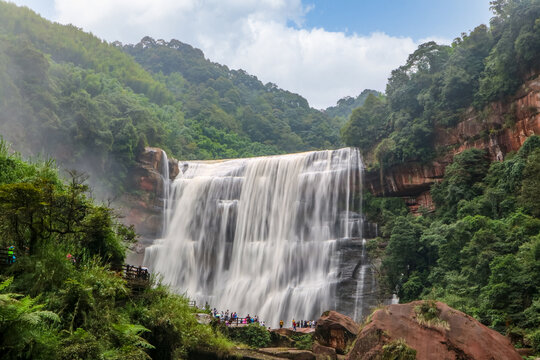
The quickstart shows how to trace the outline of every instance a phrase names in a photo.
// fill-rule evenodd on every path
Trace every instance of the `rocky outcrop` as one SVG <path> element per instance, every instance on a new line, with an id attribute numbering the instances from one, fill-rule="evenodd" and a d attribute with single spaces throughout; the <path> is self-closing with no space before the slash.
<path id="1" fill-rule="evenodd" d="M 384 352 L 389 349 L 384 346 L 399 341 L 404 341 L 409 348 L 416 350 L 416 360 L 432 359 L 489 360 L 497 359 L 516 360 L 522 359 L 507 338 L 483 325 L 473 318 L 442 303 L 437 302 L 436 306 L 439 312 L 438 319 L 441 321 L 434 323 L 424 322 L 420 320 L 415 307 L 420 306 L 423 302 L 418 301 L 410 303 L 390 305 L 375 312 L 372 316 L 371 320 L 360 332 L 352 350 L 347 355 L 348 360 L 363 360 L 380 359 Z"/>
<path id="2" fill-rule="evenodd" d="M 160 235 L 162 225 L 163 199 L 163 189 L 162 168 L 164 159 L 162 150 L 158 148 L 147 147 L 138 157 L 136 166 L 132 169 L 129 175 L 129 185 L 132 190 L 130 194 L 122 196 L 119 206 L 120 210 L 124 217 L 123 222 L 128 225 L 134 225 L 138 234 L 144 238 L 154 238 Z M 170 179 L 174 179 L 179 172 L 177 160 L 169 159 L 168 163 Z"/>
<path id="3" fill-rule="evenodd" d="M 535 134 L 540 134 L 540 76 L 525 83 L 517 93 L 513 100 L 506 102 L 493 103 L 483 111 L 479 113 L 471 109 L 464 115 L 464 119 L 453 128 L 440 128 L 435 130 L 435 146 L 439 155 L 436 160 L 425 164 L 411 162 L 394 166 L 388 169 L 384 169 L 382 177 L 378 170 L 366 173 L 365 185 L 370 192 L 377 196 L 397 196 L 406 197 L 414 212 L 421 206 L 432 210 L 433 205 L 429 192 L 430 187 L 444 176 L 444 168 L 452 162 L 453 156 L 467 149 L 473 148 L 486 149 L 492 161 L 502 161 L 508 153 L 517 151 L 528 137 Z"/>
<path id="4" fill-rule="evenodd" d="M 317 360 L 336 360 L 337 358 L 336 350 L 334 348 L 323 346 L 317 343 L 313 343 L 312 351 L 315 356 Z"/>
<path id="5" fill-rule="evenodd" d="M 378 196 L 416 196 L 421 194 L 430 189 L 431 185 L 440 179 L 444 176 L 444 169 L 447 163 L 437 162 L 433 162 L 429 164 L 409 163 L 397 165 L 383 171 L 382 179 L 379 171 L 370 171 L 365 174 L 365 185 L 369 191 Z"/>
<path id="6" fill-rule="evenodd" d="M 345 354 L 351 346 L 359 331 L 359 325 L 350 318 L 335 311 L 327 311 L 317 320 L 317 324 L 315 330 L 314 339 L 318 344 L 335 349 L 336 353 L 341 354 Z"/>
<path id="7" fill-rule="evenodd" d="M 492 161 L 502 161 L 509 152 L 517 151 L 528 137 L 534 134 L 540 134 L 540 76 L 532 80 L 527 82 L 520 88 L 513 101 L 505 103 L 493 103 L 485 110 L 485 114 L 481 114 L 471 111 L 467 114 L 466 119 L 458 124 L 456 128 L 445 131 L 440 129 L 436 134 L 436 144 L 440 147 L 448 147 L 452 149 L 445 154 L 450 162 L 453 155 L 470 148 L 486 149 Z"/>

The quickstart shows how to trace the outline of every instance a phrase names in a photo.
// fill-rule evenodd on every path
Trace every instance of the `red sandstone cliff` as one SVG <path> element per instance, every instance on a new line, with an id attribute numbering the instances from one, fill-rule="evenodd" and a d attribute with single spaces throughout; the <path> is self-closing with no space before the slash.
<path id="1" fill-rule="evenodd" d="M 163 198 L 163 182 L 161 174 L 162 162 L 164 159 L 162 150 L 158 148 L 147 147 L 143 153 L 138 156 L 137 161 L 137 166 L 132 169 L 129 176 L 130 187 L 133 191 L 129 194 L 125 195 L 121 198 L 119 206 L 121 211 L 124 216 L 123 222 L 129 225 L 133 224 L 138 234 L 145 238 L 154 238 L 160 235 L 162 224 Z M 178 173 L 178 165 L 177 161 L 173 159 L 169 159 L 169 169 L 170 179 L 174 179 Z"/>
<path id="2" fill-rule="evenodd" d="M 399 196 L 406 197 L 413 211 L 422 206 L 429 208 L 433 207 L 429 190 L 432 184 L 438 181 L 443 177 L 445 167 L 451 162 L 454 155 L 471 148 L 486 149 L 492 161 L 502 161 L 508 153 L 517 151 L 528 137 L 535 134 L 540 134 L 540 75 L 533 80 L 526 82 L 519 90 L 513 99 L 505 103 L 493 103 L 481 114 L 471 110 L 466 113 L 463 120 L 456 127 L 448 129 L 436 129 L 435 136 L 435 142 L 438 153 L 443 153 L 434 161 L 427 164 L 407 163 L 394 166 L 384 171 L 382 182 L 378 171 L 368 172 L 365 179 L 365 185 L 374 195 Z"/>

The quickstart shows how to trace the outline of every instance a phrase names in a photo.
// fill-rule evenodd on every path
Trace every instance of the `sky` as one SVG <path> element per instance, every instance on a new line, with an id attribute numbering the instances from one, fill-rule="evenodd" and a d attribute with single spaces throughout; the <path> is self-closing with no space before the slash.
<path id="1" fill-rule="evenodd" d="M 491 16 L 488 0 L 241 0 L 10 0 L 16 4 L 27 6 L 48 19 L 64 24 L 72 24 L 109 42 L 118 40 L 125 44 L 136 43 L 145 36 L 167 40 L 176 39 L 201 49 L 207 58 L 233 69 L 243 69 L 265 82 L 273 82 L 281 88 L 303 95 L 313 107 L 321 109 L 333 105 L 344 96 L 356 96 L 365 88 L 383 91 L 391 71 L 405 63 L 407 58 L 421 43 L 431 40 L 448 44 L 462 33 L 470 31 L 480 24 L 487 24 Z"/>

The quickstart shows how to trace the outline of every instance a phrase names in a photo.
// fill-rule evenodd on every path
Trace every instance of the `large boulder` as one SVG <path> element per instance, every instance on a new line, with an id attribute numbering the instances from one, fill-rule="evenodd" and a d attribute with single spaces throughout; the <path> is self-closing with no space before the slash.
<path id="1" fill-rule="evenodd" d="M 270 330 L 271 347 L 293 347 L 295 342 L 292 338 L 292 335 L 295 333 L 291 330 L 287 329 L 275 329 L 271 331 Z"/>
<path id="2" fill-rule="evenodd" d="M 373 313 L 370 321 L 360 332 L 352 350 L 347 355 L 347 360 L 369 360 L 380 359 L 385 351 L 407 351 L 410 357 L 410 351 L 416 351 L 416 359 L 421 360 L 433 359 L 488 360 L 499 359 L 514 360 L 521 360 L 520 356 L 507 338 L 483 325 L 473 318 L 440 302 L 425 303 L 420 301 L 410 303 L 390 305 Z M 427 304 L 435 309 L 430 314 L 437 313 L 436 318 L 432 320 L 426 320 L 421 310 Z"/>
<path id="3" fill-rule="evenodd" d="M 312 347 L 312 351 L 316 358 L 316 360 L 337 360 L 337 355 L 335 349 L 330 347 L 327 347 L 315 342 Z"/>
<path id="4" fill-rule="evenodd" d="M 356 338 L 359 331 L 359 325 L 350 318 L 335 311 L 326 311 L 317 321 L 314 338 L 320 345 L 328 347 L 334 348 L 338 354 L 345 354 L 348 350 Z"/>

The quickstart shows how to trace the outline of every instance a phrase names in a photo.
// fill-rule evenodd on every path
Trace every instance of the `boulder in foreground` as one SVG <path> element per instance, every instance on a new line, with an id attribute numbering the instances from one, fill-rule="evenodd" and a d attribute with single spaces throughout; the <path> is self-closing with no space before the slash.
<path id="1" fill-rule="evenodd" d="M 337 354 L 345 354 L 352 345 L 359 331 L 359 325 L 347 316 L 334 311 L 327 311 L 318 319 L 315 331 L 314 338 L 320 345 L 327 347 L 334 348 Z"/>
<path id="2" fill-rule="evenodd" d="M 520 356 L 507 338 L 495 331 L 490 329 L 471 317 L 440 302 L 417 301 L 406 304 L 400 304 L 390 305 L 373 313 L 370 321 L 360 332 L 354 346 L 347 356 L 347 360 L 371 360 L 382 358 L 389 353 L 401 354 L 403 359 L 429 360 L 433 359 L 450 360 L 491 360 L 495 359 L 520 360 Z"/>

